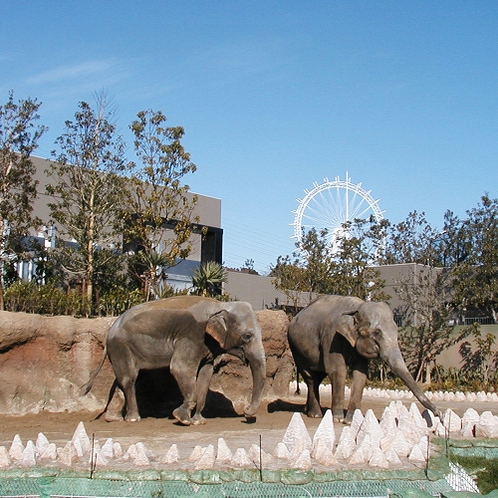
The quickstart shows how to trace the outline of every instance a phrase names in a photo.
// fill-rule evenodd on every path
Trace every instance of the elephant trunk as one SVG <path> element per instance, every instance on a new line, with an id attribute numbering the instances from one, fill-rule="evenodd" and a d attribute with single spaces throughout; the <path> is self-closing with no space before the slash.
<path id="1" fill-rule="evenodd" d="M 417 384 L 410 373 L 405 363 L 400 351 L 397 347 L 395 351 L 391 350 L 381 355 L 382 359 L 387 363 L 395 375 L 396 375 L 404 382 L 424 407 L 430 410 L 435 414 L 439 414 L 439 413 L 436 407 L 427 397 L 422 391 Z"/>
<path id="2" fill-rule="evenodd" d="M 244 407 L 244 414 L 247 420 L 254 418 L 256 413 L 258 410 L 262 400 L 263 392 L 266 376 L 266 361 L 265 352 L 262 346 L 253 351 L 246 351 L 246 359 L 247 359 L 252 372 L 253 384 L 252 398 L 249 406 Z"/>

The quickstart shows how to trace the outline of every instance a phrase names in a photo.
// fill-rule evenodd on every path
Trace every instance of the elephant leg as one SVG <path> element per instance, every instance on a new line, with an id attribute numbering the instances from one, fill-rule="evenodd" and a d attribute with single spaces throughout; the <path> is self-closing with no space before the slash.
<path id="1" fill-rule="evenodd" d="M 363 392 L 367 376 L 368 366 L 368 360 L 359 356 L 353 367 L 351 389 L 351 393 L 347 413 L 344 422 L 349 423 L 352 421 L 353 415 L 356 409 L 361 409 L 361 404 Z"/>
<path id="2" fill-rule="evenodd" d="M 112 350 L 109 351 L 109 356 L 115 373 L 117 384 L 124 394 L 125 402 L 125 420 L 132 422 L 139 421 L 140 417 L 138 407 L 136 396 L 135 383 L 139 373 L 131 354 L 127 348 L 114 344 Z"/>
<path id="3" fill-rule="evenodd" d="M 196 360 L 197 355 L 190 345 L 183 342 L 179 341 L 172 356 L 170 364 L 170 371 L 176 380 L 183 397 L 183 401 L 182 405 L 173 411 L 173 415 L 181 424 L 186 425 L 192 424 L 191 414 L 196 405 L 196 389 L 197 375 L 200 361 Z"/>
<path id="4" fill-rule="evenodd" d="M 192 419 L 194 425 L 200 425 L 205 424 L 205 420 L 202 414 L 203 409 L 204 409 L 211 379 L 213 374 L 213 363 L 207 363 L 202 365 L 200 369 L 197 377 L 196 390 L 196 404 L 195 413 Z"/>
<path id="5" fill-rule="evenodd" d="M 343 354 L 339 353 L 331 353 L 329 366 L 327 368 L 331 382 L 332 400 L 332 413 L 335 420 L 343 421 L 344 417 L 345 395 L 345 391 L 347 372 L 347 365 Z"/>
<path id="6" fill-rule="evenodd" d="M 312 372 L 306 369 L 300 369 L 303 379 L 307 386 L 307 399 L 305 409 L 306 416 L 315 418 L 322 417 L 322 412 L 320 402 L 319 386 L 325 377 L 325 374 L 320 372 Z"/>

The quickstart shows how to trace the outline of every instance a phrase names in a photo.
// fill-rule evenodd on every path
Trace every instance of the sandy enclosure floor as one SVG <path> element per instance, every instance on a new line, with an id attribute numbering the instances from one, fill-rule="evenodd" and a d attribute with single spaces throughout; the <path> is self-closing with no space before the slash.
<path id="1" fill-rule="evenodd" d="M 24 444 L 29 440 L 36 441 L 38 433 L 42 432 L 48 439 L 59 447 L 64 445 L 73 435 L 79 422 L 82 421 L 90 438 L 94 437 L 101 445 L 109 438 L 120 443 L 124 451 L 132 444 L 141 442 L 156 455 L 164 454 L 173 443 L 177 444 L 181 460 L 187 460 L 196 445 L 207 446 L 211 444 L 216 447 L 219 438 L 224 438 L 233 453 L 238 448 L 249 449 L 252 444 L 259 445 L 261 440 L 263 451 L 273 454 L 277 445 L 282 439 L 294 412 L 302 411 L 305 400 L 304 396 L 290 396 L 286 399 L 263 405 L 258 412 L 256 423 L 247 424 L 244 417 L 208 418 L 206 425 L 184 427 L 172 419 L 145 418 L 136 423 L 116 422 L 107 422 L 102 419 L 95 420 L 96 414 L 86 412 L 76 413 L 43 413 L 18 417 L 2 416 L 0 427 L 0 444 L 9 449 L 15 435 L 19 434 Z M 492 402 L 471 403 L 467 402 L 438 402 L 438 408 L 443 411 L 449 407 L 461 416 L 467 408 L 472 407 L 480 413 L 488 410 L 497 416 L 498 412 L 498 403 Z M 364 414 L 370 407 L 379 419 L 384 409 L 390 403 L 388 399 L 365 397 L 362 408 Z M 321 420 L 303 417 L 305 424 L 312 438 Z M 322 405 L 326 407 L 330 406 L 330 396 L 322 396 Z M 336 424 L 335 428 L 337 437 L 342 430 L 342 424 Z M 403 400 L 408 408 L 412 400 Z M 417 403 L 421 412 L 424 408 Z"/>

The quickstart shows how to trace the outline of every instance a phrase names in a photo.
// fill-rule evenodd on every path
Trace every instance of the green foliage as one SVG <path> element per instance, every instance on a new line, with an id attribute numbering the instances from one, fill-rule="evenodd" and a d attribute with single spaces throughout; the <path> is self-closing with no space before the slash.
<path id="1" fill-rule="evenodd" d="M 192 282 L 195 294 L 200 296 L 215 297 L 222 294 L 222 284 L 227 281 L 227 273 L 224 267 L 219 263 L 212 261 L 208 261 L 195 269 L 192 278 Z"/>
<path id="2" fill-rule="evenodd" d="M 122 228 L 121 219 L 118 215 L 123 202 L 124 180 L 121 175 L 127 170 L 124 158 L 124 145 L 120 137 L 116 135 L 116 127 L 112 124 L 113 112 L 102 95 L 98 100 L 96 111 L 86 102 L 80 102 L 74 121 L 66 121 L 66 132 L 56 140 L 59 152 L 53 152 L 54 161 L 46 172 L 54 181 L 47 187 L 47 193 L 55 199 L 49 205 L 53 219 L 57 222 L 60 235 L 65 241 L 72 240 L 77 244 L 59 243 L 57 248 L 66 274 L 72 278 L 76 277 L 81 281 L 87 302 L 91 304 L 94 298 L 94 287 L 96 276 L 103 266 L 117 255 L 112 249 L 119 247 Z M 102 249 L 107 249 L 104 259 Z"/>
<path id="3" fill-rule="evenodd" d="M 428 223 L 425 217 L 425 213 L 420 213 L 414 211 L 409 213 L 406 219 L 398 224 L 387 227 L 387 237 L 379 263 L 384 264 L 413 263 L 430 264 L 431 260 L 431 252 L 430 252 L 432 241 L 436 239 L 439 233 Z"/>
<path id="4" fill-rule="evenodd" d="M 466 471 L 475 481 L 482 495 L 486 495 L 495 490 L 498 489 L 498 460 L 475 456 L 459 456 L 453 456 L 453 458 L 464 467 Z"/>
<path id="5" fill-rule="evenodd" d="M 6 310 L 14 312 L 22 312 L 53 315 L 63 315 L 82 316 L 82 310 L 87 306 L 82 295 L 75 292 L 66 292 L 59 288 L 53 283 L 42 285 L 38 285 L 33 282 L 28 282 L 19 280 L 6 289 L 5 294 L 5 306 Z"/>
<path id="6" fill-rule="evenodd" d="M 498 384 L 498 374 L 497 370 L 498 364 L 498 353 L 495 348 L 496 338 L 493 334 L 489 333 L 483 337 L 480 329 L 477 326 L 473 332 L 473 344 L 467 340 L 460 345 L 459 352 L 463 360 L 463 364 L 461 370 L 462 377 L 469 383 L 478 383 L 482 389 L 486 390 Z"/>
<path id="7" fill-rule="evenodd" d="M 159 265 L 164 270 L 175 265 L 190 254 L 192 247 L 191 238 L 193 227 L 199 220 L 193 213 L 198 197 L 189 194 L 189 185 L 182 184 L 183 176 L 196 171 L 196 165 L 190 161 L 190 154 L 185 151 L 181 142 L 184 132 L 183 127 L 164 127 L 166 117 L 160 112 L 149 110 L 139 112 L 136 119 L 130 126 L 135 137 L 134 148 L 140 164 L 131 163 L 132 173 L 126 193 L 126 206 L 121 214 L 125 221 L 124 232 L 125 239 L 139 247 L 144 254 L 138 262 L 147 266 L 144 272 L 135 268 L 135 274 L 140 276 L 145 288 L 154 290 L 155 278 Z M 161 265 L 155 264 L 158 255 L 161 259 Z"/>
<path id="8" fill-rule="evenodd" d="M 304 234 L 300 242 L 296 243 L 296 251 L 292 256 L 278 257 L 276 265 L 272 267 L 270 275 L 276 288 L 285 293 L 292 301 L 295 308 L 308 304 L 303 302 L 303 294 L 308 296 L 309 303 L 320 294 L 354 295 L 364 299 L 387 300 L 388 296 L 382 292 L 383 285 L 378 272 L 372 265 L 378 247 L 382 240 L 382 229 L 372 220 L 357 220 L 344 225 L 344 235 L 338 238 L 332 248 L 329 242 L 328 231 L 311 229 Z"/>
<path id="9" fill-rule="evenodd" d="M 498 317 L 498 199 L 492 199 L 487 195 L 483 195 L 479 205 L 467 212 L 468 217 L 462 224 L 460 231 L 460 239 L 461 251 L 466 258 L 454 267 L 455 281 L 454 279 L 455 297 L 463 306 L 472 306 L 478 308 L 484 308 L 494 319 L 496 324 Z"/>
<path id="10" fill-rule="evenodd" d="M 424 266 L 412 272 L 403 280 L 399 282 L 396 291 L 401 300 L 405 303 L 404 308 L 397 312 L 402 314 L 405 326 L 401 329 L 399 339 L 407 365 L 418 382 L 425 372 L 425 383 L 430 383 L 430 375 L 436 361 L 436 357 L 444 350 L 459 342 L 473 331 L 473 326 L 457 329 L 455 323 L 455 310 L 452 304 L 451 287 L 452 278 L 450 272 L 443 270 Z"/>
<path id="11" fill-rule="evenodd" d="M 34 178 L 35 168 L 30 159 L 31 155 L 38 145 L 38 141 L 47 128 L 40 126 L 35 127 L 35 122 L 39 119 L 38 110 L 41 104 L 29 98 L 15 103 L 13 93 L 11 90 L 7 103 L 0 106 L 0 309 L 4 309 L 3 295 L 4 271 L 5 265 L 19 254 L 19 243 L 24 236 L 28 234 L 30 228 L 39 224 L 40 221 L 32 217 L 33 203 L 37 195 L 37 182 Z"/>
<path id="12" fill-rule="evenodd" d="M 130 308 L 141 303 L 145 300 L 142 292 L 138 289 L 130 290 L 120 287 L 115 287 L 100 297 L 99 304 L 99 314 L 102 316 L 117 316 L 123 313 Z"/>

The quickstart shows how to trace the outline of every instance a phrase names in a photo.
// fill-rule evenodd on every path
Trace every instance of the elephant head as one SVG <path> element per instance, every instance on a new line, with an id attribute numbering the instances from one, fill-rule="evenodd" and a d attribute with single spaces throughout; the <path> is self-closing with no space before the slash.
<path id="1" fill-rule="evenodd" d="M 434 414 L 438 413 L 437 408 L 420 389 L 407 368 L 398 345 L 398 328 L 394 321 L 391 311 L 387 304 L 378 302 L 362 302 L 358 308 L 353 311 L 344 313 L 336 330 L 347 339 L 360 355 L 368 359 L 381 358 L 391 368 L 392 372 L 400 378 L 414 394 L 424 407 L 429 408 Z"/>
<path id="2" fill-rule="evenodd" d="M 241 302 L 226 303 L 224 309 L 211 316 L 207 322 L 205 330 L 207 334 L 214 338 L 223 350 L 230 354 L 239 358 L 251 368 L 253 383 L 252 398 L 249 405 L 244 408 L 244 415 L 249 420 L 253 419 L 261 403 L 266 376 L 266 359 L 262 341 L 262 332 L 254 312 L 249 304 Z"/>

